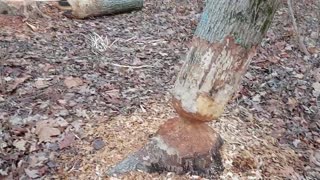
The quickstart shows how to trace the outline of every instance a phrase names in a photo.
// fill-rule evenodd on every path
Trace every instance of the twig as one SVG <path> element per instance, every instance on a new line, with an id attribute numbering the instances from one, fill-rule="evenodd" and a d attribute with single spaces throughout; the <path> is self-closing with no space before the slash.
<path id="1" fill-rule="evenodd" d="M 134 69 L 145 68 L 150 68 L 154 66 L 147 65 L 135 66 L 123 65 L 111 63 L 107 63 L 110 65 L 118 67 L 122 67 Z"/>
<path id="2" fill-rule="evenodd" d="M 9 56 L 7 51 L 9 50 L 6 49 L 3 54 L 1 52 L 0 57 L 0 78 L 1 88 L 1 92 L 4 94 L 6 91 L 4 79 L 4 62 L 8 57 Z"/>
<path id="3" fill-rule="evenodd" d="M 317 6 L 317 11 L 316 9 L 317 15 L 318 25 L 317 32 L 317 36 L 319 39 L 320 35 L 320 1 L 318 1 Z"/>
<path id="4" fill-rule="evenodd" d="M 303 40 L 302 36 L 301 36 L 297 25 L 292 6 L 292 0 L 287 0 L 287 2 L 289 10 L 290 15 L 292 19 L 293 26 L 296 33 L 296 37 L 299 45 L 300 50 L 303 52 L 304 52 L 305 55 L 310 56 L 310 54 L 307 49 L 303 42 Z"/>

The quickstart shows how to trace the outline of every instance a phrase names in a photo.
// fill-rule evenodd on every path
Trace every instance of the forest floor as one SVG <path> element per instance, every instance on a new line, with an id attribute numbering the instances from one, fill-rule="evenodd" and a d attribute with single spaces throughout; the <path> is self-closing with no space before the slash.
<path id="1" fill-rule="evenodd" d="M 202 6 L 197 0 L 179 1 L 166 1 L 146 0 L 142 11 L 119 15 L 81 20 L 69 19 L 51 5 L 41 9 L 53 19 L 36 18 L 24 23 L 21 17 L 0 15 L 0 121 L 0 179 L 106 179 L 105 171 L 131 153 L 139 149 L 166 119 L 176 116 L 170 104 L 170 92 L 199 19 Z M 239 92 L 229 104 L 223 116 L 210 125 L 219 132 L 225 141 L 223 148 L 223 161 L 225 169 L 220 179 L 320 179 L 320 66 L 319 9 L 316 5 L 317 0 L 303 0 L 294 5 L 295 15 L 310 56 L 305 56 L 299 49 L 286 2 L 277 12 L 274 21 L 244 78 Z M 139 172 L 133 172 L 117 178 L 125 179 L 200 179 L 200 177 L 188 175 L 179 176 L 172 173 L 150 174 Z"/>

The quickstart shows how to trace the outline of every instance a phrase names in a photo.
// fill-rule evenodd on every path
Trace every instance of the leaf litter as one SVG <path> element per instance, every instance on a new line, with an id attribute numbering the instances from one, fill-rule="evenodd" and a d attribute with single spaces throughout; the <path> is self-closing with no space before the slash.
<path id="1" fill-rule="evenodd" d="M 13 179 L 25 178 L 64 179 L 106 179 L 105 171 L 129 154 L 137 150 L 152 137 L 160 125 L 167 119 L 176 116 L 170 104 L 170 92 L 199 19 L 203 4 L 197 0 L 179 1 L 160 1 L 146 0 L 143 11 L 113 16 L 94 18 L 86 20 L 73 20 L 65 18 L 52 6 L 42 7 L 53 20 L 35 19 L 30 22 L 34 28 L 22 23 L 21 18 L 12 16 L 8 17 L 0 16 L 0 52 L 6 52 L 10 56 L 1 60 L 0 129 L 0 178 Z M 315 12 L 319 10 L 315 0 L 296 2 L 295 13 L 306 47 L 311 55 L 305 57 L 295 42 L 294 33 L 286 4 L 282 6 L 277 13 L 274 21 L 248 71 L 239 90 L 221 118 L 210 124 L 224 139 L 223 153 L 224 171 L 220 179 L 319 179 L 320 119 L 320 101 L 319 92 L 320 74 L 319 51 L 320 43 L 317 32 L 319 21 Z M 111 179 L 201 179 L 201 177 L 188 175 L 178 176 L 173 173 L 151 174 L 133 172 L 119 177 L 107 177 Z"/>

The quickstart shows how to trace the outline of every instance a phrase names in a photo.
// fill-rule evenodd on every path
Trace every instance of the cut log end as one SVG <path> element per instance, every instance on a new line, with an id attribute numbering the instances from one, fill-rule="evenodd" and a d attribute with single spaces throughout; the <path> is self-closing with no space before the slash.
<path id="1" fill-rule="evenodd" d="M 169 120 L 163 125 L 160 128 L 155 137 L 154 137 L 141 149 L 128 157 L 107 172 L 109 175 L 122 174 L 127 172 L 139 170 L 151 173 L 155 172 L 159 172 L 159 173 L 167 171 L 174 172 L 177 174 L 181 174 L 188 173 L 210 178 L 217 177 L 223 170 L 220 154 L 220 149 L 223 143 L 221 137 L 211 128 L 206 124 L 201 122 L 182 120 L 178 118 L 174 118 Z"/>

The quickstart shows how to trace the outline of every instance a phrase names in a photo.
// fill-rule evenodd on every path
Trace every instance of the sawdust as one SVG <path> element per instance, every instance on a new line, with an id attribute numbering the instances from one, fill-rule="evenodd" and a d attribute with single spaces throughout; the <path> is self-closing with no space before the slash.
<path id="1" fill-rule="evenodd" d="M 77 145 L 78 155 L 72 156 L 69 153 L 62 156 L 61 161 L 75 163 L 69 167 L 65 166 L 68 170 L 62 172 L 64 177 L 79 177 L 79 179 L 93 179 L 106 178 L 106 174 L 107 169 L 114 165 L 128 155 L 136 151 L 145 144 L 148 140 L 157 130 L 160 125 L 167 119 L 176 115 L 169 104 L 164 103 L 162 104 L 153 104 L 149 111 L 145 112 L 136 112 L 131 116 L 118 116 L 111 120 L 106 122 L 102 119 L 98 122 L 87 123 L 84 128 L 85 134 L 83 138 L 87 141 L 81 141 Z M 212 127 L 219 132 L 225 141 L 222 151 L 223 155 L 223 161 L 225 169 L 221 179 L 259 179 L 263 178 L 282 179 L 284 175 L 282 172 L 286 167 L 296 167 L 300 164 L 298 156 L 293 150 L 288 147 L 279 145 L 276 140 L 270 134 L 271 130 L 268 125 L 272 123 L 265 119 L 253 119 L 247 123 L 236 116 L 238 112 L 244 110 L 235 109 L 225 113 L 223 117 L 216 122 L 211 123 Z M 134 172 L 118 177 L 121 179 L 165 179 L 169 178 L 176 179 L 201 179 L 200 177 L 187 175 L 183 176 L 174 175 L 173 173 L 153 174 L 149 174 L 141 172 Z M 107 145 L 101 151 L 94 151 L 90 142 L 91 137 L 101 137 Z M 79 163 L 80 160 L 79 170 L 74 168 L 74 164 Z"/>
<path id="2" fill-rule="evenodd" d="M 21 28 L 23 26 L 22 17 L 17 16 L 13 16 L 3 15 L 0 14 L 0 27 L 2 28 L 6 26 L 10 26 L 10 28 Z"/>

